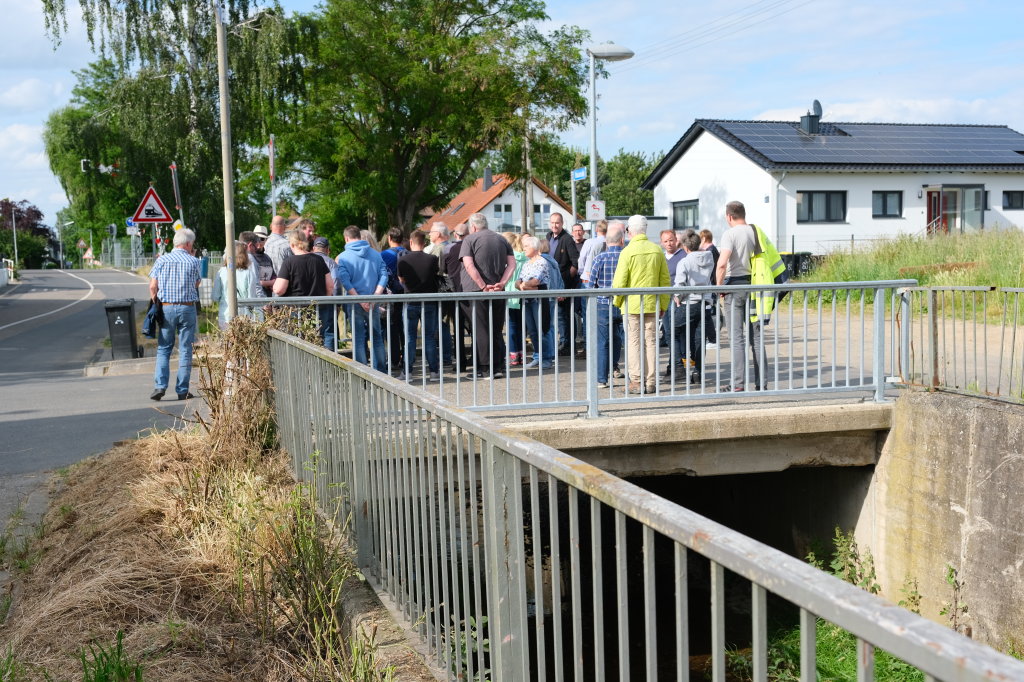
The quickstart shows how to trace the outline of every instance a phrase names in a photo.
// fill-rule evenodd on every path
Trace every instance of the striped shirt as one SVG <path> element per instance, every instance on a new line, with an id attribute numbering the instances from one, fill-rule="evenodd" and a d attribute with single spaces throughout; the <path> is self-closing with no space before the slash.
<path id="1" fill-rule="evenodd" d="M 623 246 L 616 245 L 614 246 L 607 246 L 605 251 L 599 254 L 594 258 L 586 288 L 611 288 L 615 272 Z M 606 306 L 610 304 L 610 296 L 597 296 L 597 302 L 599 306 Z"/>
<path id="2" fill-rule="evenodd" d="M 277 233 L 273 233 L 264 241 L 264 251 L 271 259 L 273 263 L 275 273 L 280 271 L 283 262 L 292 256 L 289 239 Z"/>
<path id="3" fill-rule="evenodd" d="M 197 282 L 201 279 L 200 261 L 182 248 L 174 248 L 171 252 L 163 255 L 157 259 L 150 273 L 150 278 L 158 281 L 158 295 L 161 301 L 171 303 L 191 303 L 198 300 Z"/>

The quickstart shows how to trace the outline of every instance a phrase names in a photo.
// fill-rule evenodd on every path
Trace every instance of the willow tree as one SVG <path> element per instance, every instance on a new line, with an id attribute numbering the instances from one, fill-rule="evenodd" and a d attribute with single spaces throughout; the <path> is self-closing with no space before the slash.
<path id="1" fill-rule="evenodd" d="M 303 43 L 307 97 L 297 111 L 296 126 L 286 138 L 294 160 L 309 173 L 306 192 L 332 202 L 337 211 L 357 212 L 409 231 L 422 208 L 443 205 L 467 184 L 475 161 L 490 150 L 502 147 L 523 131 L 524 112 L 550 130 L 559 130 L 581 121 L 587 109 L 583 93 L 585 70 L 580 47 L 587 34 L 574 26 L 543 33 L 535 24 L 546 19 L 543 3 L 535 0 L 395 0 L 383 3 L 360 0 L 328 0 Z"/>
<path id="2" fill-rule="evenodd" d="M 186 223 L 196 228 L 202 242 L 205 235 L 216 242 L 223 219 L 215 21 L 211 2 L 204 0 L 81 0 L 80 4 L 88 37 L 95 53 L 110 60 L 119 75 L 102 94 L 103 104 L 78 113 L 106 133 L 107 149 L 133 150 L 122 159 L 123 177 L 132 177 L 139 200 L 151 179 L 167 204 L 173 198 L 168 167 L 173 160 L 177 164 Z M 228 0 L 225 15 L 230 29 L 229 38 L 234 156 L 244 156 L 266 143 L 266 123 L 296 86 L 295 74 L 302 71 L 291 58 L 291 22 L 285 20 L 277 3 L 265 6 L 246 0 Z M 57 46 L 67 28 L 65 0 L 43 0 L 47 31 Z M 237 223 L 243 225 L 265 215 L 264 202 L 250 192 L 236 200 Z M 64 164 L 54 168 L 67 188 L 82 182 L 65 177 L 69 171 Z M 106 180 L 94 175 L 97 184 Z"/>

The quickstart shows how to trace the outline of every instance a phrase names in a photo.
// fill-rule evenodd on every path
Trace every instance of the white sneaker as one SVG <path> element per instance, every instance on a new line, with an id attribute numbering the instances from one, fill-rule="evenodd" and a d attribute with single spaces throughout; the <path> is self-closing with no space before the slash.
<path id="1" fill-rule="evenodd" d="M 428 380 L 435 381 L 439 380 L 440 377 L 439 372 L 433 371 L 432 371 L 428 373 Z"/>
<path id="2" fill-rule="evenodd" d="M 719 347 L 718 343 L 712 342 L 708 342 L 705 347 L 708 349 L 713 350 L 717 350 Z"/>

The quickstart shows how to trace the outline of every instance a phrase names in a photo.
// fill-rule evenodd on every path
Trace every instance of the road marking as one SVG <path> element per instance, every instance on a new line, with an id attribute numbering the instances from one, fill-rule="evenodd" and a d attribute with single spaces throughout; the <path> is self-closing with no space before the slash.
<path id="1" fill-rule="evenodd" d="M 59 271 L 69 276 L 84 282 L 89 286 L 89 291 L 81 298 L 57 309 L 28 318 L 0 326 L 0 331 L 23 323 L 51 315 L 71 307 L 81 302 L 89 297 L 95 289 L 94 285 L 87 280 L 69 272 Z"/>

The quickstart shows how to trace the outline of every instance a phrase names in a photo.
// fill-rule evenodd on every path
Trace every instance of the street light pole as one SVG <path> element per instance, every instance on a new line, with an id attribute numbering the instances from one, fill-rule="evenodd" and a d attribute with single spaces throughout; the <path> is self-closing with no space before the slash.
<path id="1" fill-rule="evenodd" d="M 14 263 L 15 270 L 18 268 L 18 261 L 17 238 L 16 227 L 15 206 L 13 201 L 8 200 L 11 206 L 11 215 L 12 223 L 13 241 Z"/>
<path id="2" fill-rule="evenodd" d="M 59 255 L 60 253 L 60 266 L 62 270 L 65 266 L 64 254 L 62 233 L 63 229 L 75 223 L 75 220 L 62 223 L 58 223 Z"/>
<path id="3" fill-rule="evenodd" d="M 227 313 L 226 318 L 230 322 L 237 314 L 236 277 L 234 239 L 233 178 L 231 151 L 230 107 L 228 86 L 226 36 L 218 0 L 212 0 L 216 23 L 216 32 L 218 57 L 222 167 L 224 199 L 225 245 L 224 257 L 228 275 L 226 290 Z"/>
<path id="4" fill-rule="evenodd" d="M 596 60 L 601 59 L 607 61 L 622 61 L 633 57 L 635 53 L 631 49 L 609 43 L 588 47 L 587 52 L 590 58 L 590 120 L 591 134 L 590 157 L 590 199 L 599 199 L 599 192 L 597 176 L 596 107 Z"/>

